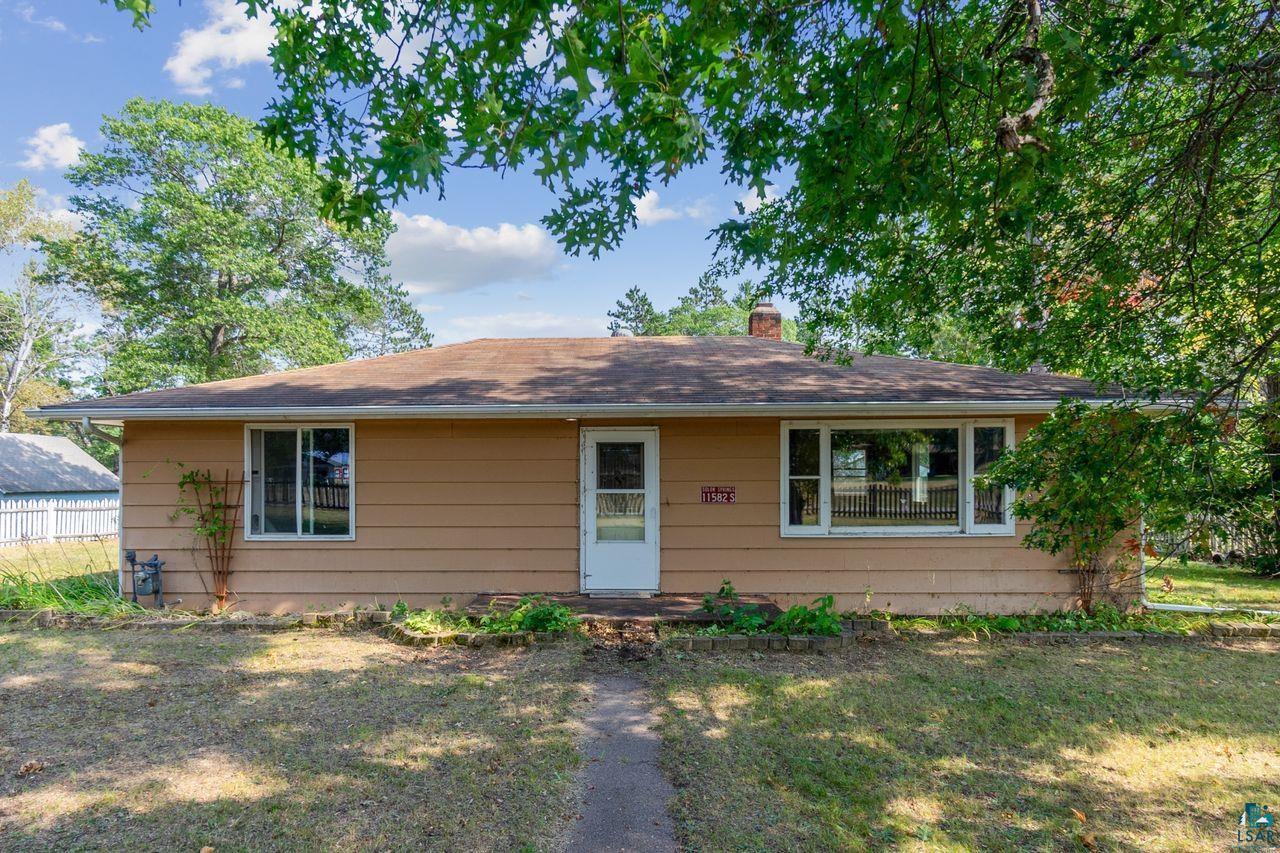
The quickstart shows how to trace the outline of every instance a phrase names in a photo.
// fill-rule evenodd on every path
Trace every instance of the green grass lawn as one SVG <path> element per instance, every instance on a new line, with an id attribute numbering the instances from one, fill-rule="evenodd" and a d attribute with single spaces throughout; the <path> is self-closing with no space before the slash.
<path id="1" fill-rule="evenodd" d="M 77 575 L 108 572 L 115 573 L 119 563 L 118 539 L 113 537 L 87 541 L 41 542 L 0 548 L 0 574 L 11 573 L 30 573 L 46 581 Z"/>
<path id="2" fill-rule="evenodd" d="M 370 633 L 314 630 L 279 633 L 130 630 L 50 630 L 0 625 L 0 849 L 358 850 L 369 849 L 555 849 L 578 811 L 574 774 L 582 764 L 576 738 L 592 673 L 625 667 L 648 684 L 660 720 L 664 769 L 678 788 L 672 807 L 682 845 L 694 850 L 989 850 L 1179 850 L 1228 848 L 1244 802 L 1280 804 L 1280 735 L 1274 698 L 1280 685 L 1280 644 L 1263 641 L 1030 645 L 1012 640 L 932 639 L 883 640 L 825 656 L 751 653 L 663 655 L 628 665 L 579 641 L 514 649 L 407 649 Z"/>
<path id="3" fill-rule="evenodd" d="M 1162 563 L 1149 563 L 1147 580 L 1148 598 L 1153 602 L 1216 606 L 1240 605 L 1280 611 L 1280 578 L 1265 578 L 1250 570 L 1237 565 L 1190 562 L 1184 565 L 1172 559 Z M 1173 590 L 1167 594 L 1161 590 L 1162 579 L 1167 575 L 1173 580 Z"/>
<path id="4" fill-rule="evenodd" d="M 370 634 L 318 631 L 229 635 L 176 631 L 43 631 L 0 628 L 0 850 L 67 849 L 158 850 L 286 850 L 549 849 L 572 816 L 572 780 L 579 760 L 572 718 L 584 695 L 578 673 L 583 656 L 577 644 L 483 653 L 450 649 L 411 651 Z"/>
<path id="5" fill-rule="evenodd" d="M 690 849 L 1165 850 L 1224 849 L 1234 843 L 1237 818 L 1246 802 L 1280 803 L 1280 735 L 1274 699 L 1280 686 L 1280 647 L 1261 643 L 1243 646 L 1114 644 L 1033 646 L 1001 641 L 918 641 L 865 645 L 830 657 L 769 655 L 701 656 L 655 663 L 649 672 L 663 722 L 664 764 L 679 789 L 674 808 L 682 842 Z"/>

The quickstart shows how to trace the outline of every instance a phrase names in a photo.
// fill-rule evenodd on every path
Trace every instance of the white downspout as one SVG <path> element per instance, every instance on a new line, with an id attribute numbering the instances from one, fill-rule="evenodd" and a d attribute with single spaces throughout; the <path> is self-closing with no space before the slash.
<path id="1" fill-rule="evenodd" d="M 124 505 L 123 500 L 124 478 L 124 446 L 123 433 L 119 436 L 104 431 L 92 422 L 89 416 L 83 416 L 79 429 L 83 435 L 100 439 L 117 446 L 117 459 L 119 486 L 118 494 L 117 533 L 118 548 L 117 565 L 117 588 L 119 596 L 123 599 L 124 591 L 124 547 L 123 543 L 124 523 Z"/>
<path id="2" fill-rule="evenodd" d="M 1175 612 L 1208 614 L 1221 613 L 1248 613 L 1271 616 L 1280 616 L 1280 611 L 1235 607 L 1218 607 L 1199 605 L 1188 605 L 1152 602 L 1147 598 L 1145 539 L 1145 528 L 1144 519 L 1139 519 L 1139 538 L 1138 563 L 1141 594 L 1141 605 L 1146 609 Z"/>

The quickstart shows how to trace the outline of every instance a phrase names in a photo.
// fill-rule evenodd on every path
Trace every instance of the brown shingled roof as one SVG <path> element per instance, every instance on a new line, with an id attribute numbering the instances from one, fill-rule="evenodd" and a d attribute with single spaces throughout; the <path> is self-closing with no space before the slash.
<path id="1" fill-rule="evenodd" d="M 989 368 L 896 357 L 854 356 L 850 364 L 827 363 L 808 356 L 800 345 L 751 337 L 615 337 L 601 338 L 486 339 L 370 359 L 203 384 L 43 407 L 40 412 L 49 416 L 184 409 L 334 409 L 372 407 L 562 407 L 566 409 L 620 406 L 785 406 L 802 404 L 1056 402 L 1062 397 L 1100 398 L 1091 382 L 1058 375 L 1008 373 Z"/>

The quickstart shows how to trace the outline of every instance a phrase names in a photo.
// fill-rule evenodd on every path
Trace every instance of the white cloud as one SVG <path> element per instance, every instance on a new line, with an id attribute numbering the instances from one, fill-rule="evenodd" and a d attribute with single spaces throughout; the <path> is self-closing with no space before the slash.
<path id="1" fill-rule="evenodd" d="M 62 122 L 41 127 L 30 137 L 26 140 L 27 158 L 20 163 L 24 167 L 37 170 L 50 167 L 65 168 L 76 162 L 84 145 L 84 141 L 72 135 L 70 123 Z"/>
<path id="2" fill-rule="evenodd" d="M 214 91 L 211 83 L 215 70 L 228 70 L 256 63 L 265 63 L 269 60 L 268 50 L 274 39 L 275 33 L 270 17 L 264 13 L 251 20 L 234 0 L 205 0 L 208 17 L 202 28 L 183 30 L 172 55 L 165 62 L 165 68 L 175 85 L 186 94 L 207 95 Z M 237 78 L 231 78 L 230 85 L 235 86 Z"/>
<path id="3" fill-rule="evenodd" d="M 673 207 L 662 207 L 658 192 L 649 190 L 636 201 L 635 212 L 638 223 L 642 226 L 651 226 L 662 222 L 686 218 L 697 219 L 706 218 L 711 212 L 711 205 L 704 199 L 700 199 L 689 205 Z"/>
<path id="4" fill-rule="evenodd" d="M 51 15 L 40 16 L 34 5 L 27 3 L 22 3 L 12 7 L 13 13 L 20 19 L 29 25 L 60 34 L 79 42 L 86 44 L 102 43 L 103 39 L 95 34 L 78 32 L 72 29 L 62 20 Z"/>
<path id="5" fill-rule="evenodd" d="M 388 243 L 391 277 L 401 280 L 410 291 L 416 293 L 438 293 L 462 291 L 494 283 L 543 278 L 550 272 L 559 258 L 559 253 L 550 235 L 540 226 L 530 223 L 519 225 L 503 223 L 496 227 L 465 228 L 447 223 L 428 215 L 409 216 L 397 211 L 392 214 L 397 230 Z"/>
<path id="6" fill-rule="evenodd" d="M 83 223 L 82 217 L 68 208 L 66 196 L 56 195 L 41 187 L 36 187 L 35 191 L 38 208 L 55 222 L 73 229 L 79 229 Z"/>
<path id="7" fill-rule="evenodd" d="M 740 196 L 738 200 L 746 214 L 754 213 L 764 204 L 775 201 L 782 196 L 773 183 L 765 186 L 765 193 L 762 199 L 754 189 L 749 189 Z"/>
<path id="8" fill-rule="evenodd" d="M 15 7 L 15 13 L 26 23 L 41 27 L 56 32 L 67 32 L 67 24 L 52 16 L 38 17 L 35 8 L 30 4 L 23 4 Z"/>
<path id="9" fill-rule="evenodd" d="M 542 311 L 531 311 L 454 317 L 433 330 L 439 343 L 450 343 L 488 337 L 587 337 L 608 335 L 607 325 L 601 317 L 556 314 Z"/>

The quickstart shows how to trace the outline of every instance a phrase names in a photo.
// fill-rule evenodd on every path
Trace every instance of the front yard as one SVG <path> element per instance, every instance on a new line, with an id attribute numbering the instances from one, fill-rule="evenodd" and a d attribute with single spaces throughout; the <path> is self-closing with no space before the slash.
<path id="1" fill-rule="evenodd" d="M 1030 646 L 1013 641 L 936 640 L 864 646 L 837 657 L 723 656 L 692 661 L 663 661 L 651 673 L 663 721 L 667 768 L 679 790 L 674 811 L 685 844 L 694 849 L 738 850 L 797 849 L 1222 849 L 1234 843 L 1237 818 L 1246 802 L 1280 802 L 1280 735 L 1274 698 L 1280 688 L 1280 645 L 1211 647 L 1203 644 Z"/>
<path id="2" fill-rule="evenodd" d="M 686 849 L 1193 849 L 1229 847 L 1244 802 L 1280 803 L 1280 735 L 1273 698 L 1280 687 L 1280 644 L 1266 641 L 1028 645 L 1015 640 L 918 639 L 865 644 L 828 656 L 773 653 L 672 654 L 628 664 L 577 641 L 522 649 L 403 649 L 369 633 L 316 630 L 275 633 L 0 629 L 0 850 L 103 849 L 554 849 L 577 814 L 574 775 L 581 765 L 577 735 L 592 674 L 625 667 L 648 686 L 661 722 L 663 768 L 678 788 L 672 811 Z"/>
<path id="3" fill-rule="evenodd" d="M 0 628 L 0 849 L 217 849 L 510 849 L 549 847 L 570 813 L 570 788 L 578 760 L 572 712 L 581 698 L 575 668 L 582 657 L 573 645 L 498 655 L 408 650 L 366 633 L 303 632 L 223 635 L 180 631 L 40 631 Z"/>

